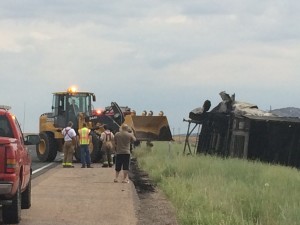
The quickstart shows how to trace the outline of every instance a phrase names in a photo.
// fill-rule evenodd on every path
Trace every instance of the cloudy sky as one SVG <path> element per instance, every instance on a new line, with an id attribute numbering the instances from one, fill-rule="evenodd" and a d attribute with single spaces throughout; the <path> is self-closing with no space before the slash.
<path id="1" fill-rule="evenodd" d="M 230 94 L 235 93 L 237 100 L 253 103 L 263 110 L 287 107 L 300 107 L 300 36 L 300 2 L 293 0 L 153 0 L 123 0 L 117 1 L 83 0 L 28 0 L 22 1 L 2 0 L 0 4 L 0 71 L 1 77 L 0 104 L 10 105 L 20 121 L 25 132 L 37 132 L 40 114 L 51 111 L 52 93 L 58 91 L 64 91 L 71 85 L 77 85 L 80 91 L 93 91 L 97 97 L 96 108 L 104 107 L 115 101 L 122 106 L 128 106 L 140 113 L 144 110 L 152 110 L 156 113 L 162 109 L 168 117 L 172 131 L 186 133 L 187 123 L 183 121 L 192 109 L 202 106 L 206 98 L 212 102 L 212 107 L 216 106 L 221 100 L 218 92 L 225 91 Z"/>

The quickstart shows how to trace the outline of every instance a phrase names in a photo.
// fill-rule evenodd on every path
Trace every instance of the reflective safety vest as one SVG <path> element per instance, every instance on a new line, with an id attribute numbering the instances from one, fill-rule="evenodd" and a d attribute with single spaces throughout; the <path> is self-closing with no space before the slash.
<path id="1" fill-rule="evenodd" d="M 79 135 L 79 144 L 86 145 L 84 144 L 89 144 L 90 139 L 89 138 L 90 129 L 89 129 L 85 127 L 84 127 L 78 131 Z"/>

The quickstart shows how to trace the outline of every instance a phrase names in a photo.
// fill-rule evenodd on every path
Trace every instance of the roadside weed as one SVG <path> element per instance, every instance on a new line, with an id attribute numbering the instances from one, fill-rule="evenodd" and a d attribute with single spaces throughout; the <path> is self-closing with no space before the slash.
<path id="1" fill-rule="evenodd" d="M 174 143 L 171 147 L 165 143 L 161 142 L 155 142 L 151 150 L 145 148 L 143 145 L 135 150 L 134 154 L 138 161 L 139 166 L 144 170 L 148 172 L 151 178 L 167 196 L 177 210 L 177 217 L 180 224 L 185 225 L 197 224 L 206 225 L 293 225 L 299 224 L 300 219 L 300 197 L 299 193 L 300 187 L 300 172 L 296 169 L 275 165 L 264 164 L 260 162 L 231 158 L 220 158 L 215 156 L 195 155 L 183 155 L 183 145 Z"/>

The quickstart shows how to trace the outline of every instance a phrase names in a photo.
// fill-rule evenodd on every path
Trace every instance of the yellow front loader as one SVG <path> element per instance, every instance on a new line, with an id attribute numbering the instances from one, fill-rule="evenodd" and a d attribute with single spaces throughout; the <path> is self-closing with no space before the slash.
<path id="1" fill-rule="evenodd" d="M 119 107 L 116 102 L 112 102 L 110 106 L 106 107 L 104 111 L 96 111 L 91 103 L 97 100 L 93 92 L 79 92 L 70 88 L 66 92 L 57 92 L 53 93 L 52 112 L 41 114 L 39 121 L 39 130 L 40 142 L 36 148 L 37 155 L 40 161 L 53 161 L 56 157 L 58 152 L 62 152 L 64 142 L 64 138 L 60 131 L 67 126 L 68 121 L 72 121 L 74 125 L 73 127 L 77 134 L 84 122 L 91 129 L 92 139 L 90 150 L 92 162 L 97 162 L 102 158 L 101 149 L 102 143 L 99 139 L 99 135 L 103 129 L 102 125 L 106 124 L 115 133 L 119 131 L 119 127 L 124 123 L 129 125 L 137 138 L 137 141 L 168 141 L 172 140 L 172 137 L 168 122 L 167 117 L 161 114 L 157 116 L 149 114 L 146 114 L 139 116 L 132 112 L 130 108 L 126 107 Z M 80 152 L 77 147 L 75 150 L 75 158 L 80 162 Z"/>
<path id="2" fill-rule="evenodd" d="M 150 113 L 143 112 L 142 115 L 137 115 L 136 112 L 127 107 L 119 107 L 116 102 L 112 102 L 109 110 L 113 112 L 111 117 L 114 118 L 114 123 L 117 123 L 118 126 L 121 126 L 121 124 L 125 123 L 131 128 L 135 135 L 138 141 L 168 141 L 172 140 L 172 136 L 168 122 L 167 117 L 163 115 L 162 111 L 157 115 L 153 115 L 152 111 L 148 112 Z"/>

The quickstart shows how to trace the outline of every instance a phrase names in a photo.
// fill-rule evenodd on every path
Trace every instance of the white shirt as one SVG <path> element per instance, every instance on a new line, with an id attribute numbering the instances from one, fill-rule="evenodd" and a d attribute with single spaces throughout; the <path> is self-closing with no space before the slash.
<path id="1" fill-rule="evenodd" d="M 74 129 L 70 127 L 67 127 L 63 129 L 62 132 L 62 133 L 64 137 L 64 141 L 72 141 L 72 138 L 76 136 L 76 133 Z"/>

